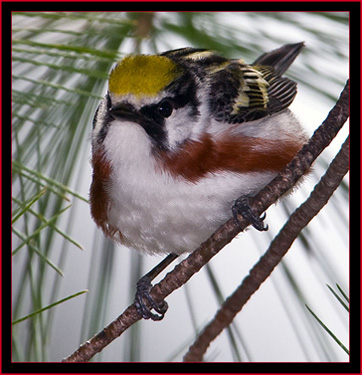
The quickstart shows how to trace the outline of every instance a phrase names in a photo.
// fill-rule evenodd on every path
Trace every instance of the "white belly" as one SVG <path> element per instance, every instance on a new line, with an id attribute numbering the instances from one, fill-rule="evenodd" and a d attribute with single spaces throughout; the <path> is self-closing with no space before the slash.
<path id="1" fill-rule="evenodd" d="M 193 251 L 213 233 L 218 227 L 232 216 L 231 210 L 234 200 L 240 196 L 251 195 L 255 192 L 250 190 L 250 186 L 264 185 L 271 180 L 274 175 L 247 175 L 242 176 L 229 173 L 209 176 L 196 184 L 188 183 L 184 180 L 176 181 L 172 179 L 154 175 L 154 181 L 140 180 L 136 186 L 130 186 L 125 180 L 120 184 L 112 187 L 113 196 L 112 203 L 108 216 L 110 224 L 121 231 L 125 245 L 150 253 L 158 252 L 179 254 Z M 245 184 L 249 188 L 242 188 Z"/>
<path id="2" fill-rule="evenodd" d="M 110 199 L 110 206 L 108 212 L 108 222 L 112 228 L 116 228 L 121 232 L 123 243 L 128 246 L 144 252 L 153 253 L 174 253 L 179 254 L 193 251 L 203 242 L 222 224 L 232 216 L 231 208 L 236 198 L 253 195 L 269 182 L 274 177 L 276 173 L 251 173 L 237 174 L 230 172 L 210 174 L 196 183 L 191 183 L 182 178 L 176 179 L 167 173 L 161 173 L 158 169 L 150 147 L 150 143 L 143 130 L 131 123 L 123 123 L 118 126 L 111 126 L 105 140 L 106 157 L 112 164 L 111 184 L 106 189 Z M 123 136 L 118 135 L 121 128 Z"/>

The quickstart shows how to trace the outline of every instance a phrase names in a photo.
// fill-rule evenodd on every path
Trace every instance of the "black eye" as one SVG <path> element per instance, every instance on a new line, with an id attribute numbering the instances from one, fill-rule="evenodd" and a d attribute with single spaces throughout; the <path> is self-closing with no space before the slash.
<path id="1" fill-rule="evenodd" d="M 170 116 L 172 116 L 171 115 L 173 111 L 173 104 L 168 100 L 163 100 L 158 106 L 158 110 L 159 114 L 166 118 Z"/>

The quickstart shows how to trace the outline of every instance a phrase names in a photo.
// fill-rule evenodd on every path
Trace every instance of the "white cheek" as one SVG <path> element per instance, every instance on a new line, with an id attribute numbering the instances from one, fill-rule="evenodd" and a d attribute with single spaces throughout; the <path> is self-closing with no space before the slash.
<path id="1" fill-rule="evenodd" d="M 104 125 L 104 123 L 103 119 L 105 118 L 106 114 L 106 99 L 103 99 L 100 103 L 97 109 L 97 114 L 95 119 L 94 120 L 95 122 L 94 127 L 92 131 L 92 141 L 95 142 L 100 131 Z"/>
<path id="2" fill-rule="evenodd" d="M 207 130 L 210 125 L 210 121 L 208 103 L 202 99 L 206 97 L 206 94 L 200 89 L 198 99 L 199 103 L 198 108 L 199 115 L 193 114 L 194 109 L 187 106 L 175 110 L 170 117 L 166 119 L 165 126 L 169 148 L 174 149 L 184 141 L 189 139 L 192 140 L 199 140 L 201 135 Z M 220 129 L 220 123 L 217 128 Z"/>
<path id="3" fill-rule="evenodd" d="M 187 139 L 189 139 L 194 125 L 194 118 L 190 117 L 190 109 L 185 107 L 173 111 L 172 115 L 168 118 L 165 119 L 165 128 L 167 136 L 168 145 L 170 149 L 174 149 L 180 144 Z"/>

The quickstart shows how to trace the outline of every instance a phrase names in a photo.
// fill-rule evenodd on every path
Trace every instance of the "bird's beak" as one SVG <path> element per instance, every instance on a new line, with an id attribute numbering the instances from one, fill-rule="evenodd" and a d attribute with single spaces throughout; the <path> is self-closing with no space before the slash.
<path id="1" fill-rule="evenodd" d="M 128 120 L 134 122 L 139 122 L 141 116 L 140 115 L 133 107 L 127 104 L 117 104 L 116 106 L 112 106 L 109 111 L 109 115 L 116 119 Z"/>

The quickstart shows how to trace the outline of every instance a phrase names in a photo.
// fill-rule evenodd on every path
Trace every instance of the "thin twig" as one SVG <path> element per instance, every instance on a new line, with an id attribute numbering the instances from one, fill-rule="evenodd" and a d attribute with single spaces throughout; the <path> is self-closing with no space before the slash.
<path id="1" fill-rule="evenodd" d="M 349 168 L 349 138 L 348 136 L 340 151 L 330 165 L 326 173 L 321 179 L 306 201 L 291 215 L 286 223 L 278 234 L 271 243 L 268 249 L 252 269 L 242 283 L 231 296 L 227 298 L 223 305 L 212 320 L 198 337 L 185 356 L 184 361 L 189 362 L 202 361 L 203 356 L 210 344 L 233 320 L 245 305 L 252 295 L 258 290 L 261 285 L 269 276 L 285 255 L 298 235 L 318 213 L 327 202 L 339 185 Z"/>
<path id="2" fill-rule="evenodd" d="M 256 214 L 261 214 L 280 197 L 295 185 L 298 179 L 308 170 L 315 159 L 331 141 L 348 118 L 349 108 L 349 85 L 348 81 L 338 101 L 324 122 L 315 132 L 311 139 L 275 179 L 252 199 L 249 204 Z M 150 293 L 155 301 L 161 301 L 178 288 L 184 284 L 208 262 L 215 255 L 241 231 L 250 224 L 241 219 L 238 228 L 231 218 L 223 225 L 207 240 L 169 273 L 158 284 L 154 286 Z M 88 341 L 83 344 L 72 354 L 62 362 L 82 362 L 87 361 L 125 331 L 129 327 L 140 319 L 135 307 L 131 305 L 114 321 Z"/>

